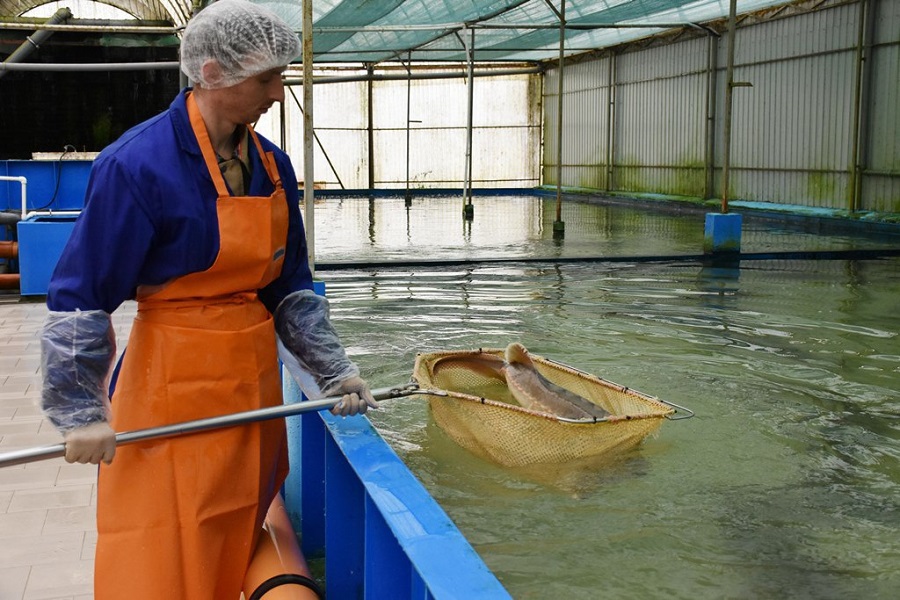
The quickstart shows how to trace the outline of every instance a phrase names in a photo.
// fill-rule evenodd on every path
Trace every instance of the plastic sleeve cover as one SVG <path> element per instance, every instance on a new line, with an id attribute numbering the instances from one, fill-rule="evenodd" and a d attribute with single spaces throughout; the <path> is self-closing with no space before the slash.
<path id="1" fill-rule="evenodd" d="M 344 380 L 359 375 L 359 369 L 348 357 L 330 320 L 328 300 L 310 290 L 303 290 L 287 295 L 279 305 L 274 315 L 276 331 L 281 345 L 288 352 L 280 351 L 281 357 L 286 367 L 306 395 L 312 399 L 327 396 L 335 392 Z"/>
<path id="2" fill-rule="evenodd" d="M 102 310 L 62 312 L 51 311 L 44 324 L 41 335 L 41 364 L 43 379 L 41 406 L 46 416 L 59 431 L 64 432 L 97 422 L 108 421 L 110 408 L 108 393 L 108 378 L 115 356 L 115 340 L 110 315 Z"/>

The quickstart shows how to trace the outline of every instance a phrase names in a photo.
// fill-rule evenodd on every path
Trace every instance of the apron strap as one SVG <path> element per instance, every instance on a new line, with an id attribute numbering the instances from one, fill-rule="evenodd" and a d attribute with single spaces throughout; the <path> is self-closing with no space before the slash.
<path id="1" fill-rule="evenodd" d="M 188 113 L 192 127 L 211 177 L 219 196 L 231 196 L 220 169 L 205 124 L 193 94 L 189 93 L 186 99 Z M 247 128 L 257 148 L 262 163 L 270 180 L 277 190 L 282 188 L 281 178 L 272 152 L 265 152 L 253 128 L 248 123 Z"/>
<path id="2" fill-rule="evenodd" d="M 205 124 L 193 94 L 187 94 L 186 103 L 191 124 L 212 180 L 215 185 L 219 196 L 230 196 L 230 193 L 219 168 Z"/>
<path id="3" fill-rule="evenodd" d="M 268 175 L 276 190 L 282 188 L 282 184 L 281 179 L 274 156 L 274 152 L 265 152 L 254 129 L 248 123 L 247 128 L 257 148 L 259 155 Z"/>

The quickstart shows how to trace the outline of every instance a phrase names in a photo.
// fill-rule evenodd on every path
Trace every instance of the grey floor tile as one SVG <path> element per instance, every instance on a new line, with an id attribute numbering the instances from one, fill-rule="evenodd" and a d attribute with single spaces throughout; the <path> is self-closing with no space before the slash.
<path id="1" fill-rule="evenodd" d="M 19 600 L 23 597 L 31 568 L 30 564 L 25 566 L 0 568 L 0 597 L 4 600 Z"/>

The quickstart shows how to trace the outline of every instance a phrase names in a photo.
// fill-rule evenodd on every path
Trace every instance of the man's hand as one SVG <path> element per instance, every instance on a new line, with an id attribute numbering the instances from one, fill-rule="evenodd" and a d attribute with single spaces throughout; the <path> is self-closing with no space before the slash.
<path id="1" fill-rule="evenodd" d="M 331 411 L 333 415 L 346 417 L 358 414 L 365 414 L 369 407 L 377 409 L 378 405 L 371 393 L 368 385 L 361 377 L 352 377 L 342 382 L 337 392 L 344 394 L 340 402 L 337 403 Z"/>
<path id="2" fill-rule="evenodd" d="M 65 458 L 68 463 L 98 464 L 102 461 L 107 464 L 111 463 L 116 451 L 115 433 L 108 423 L 104 421 L 73 429 L 64 434 L 65 446 Z"/>

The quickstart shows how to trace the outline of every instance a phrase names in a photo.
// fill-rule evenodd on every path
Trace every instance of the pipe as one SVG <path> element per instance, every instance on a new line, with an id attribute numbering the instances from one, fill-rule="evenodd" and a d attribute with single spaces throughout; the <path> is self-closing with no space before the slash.
<path id="1" fill-rule="evenodd" d="M 312 577 L 309 567 L 299 546 L 297 536 L 290 521 L 280 492 L 273 500 L 266 516 L 265 522 L 244 579 L 243 590 L 245 599 L 265 598 L 267 600 L 315 600 L 324 598 L 324 594 Z"/>
<path id="2" fill-rule="evenodd" d="M 314 84 L 357 82 L 368 81 L 405 81 L 409 79 L 418 80 L 463 78 L 468 76 L 468 70 L 464 72 L 424 73 L 413 75 L 357 75 L 324 77 L 316 78 Z M 496 77 L 529 74 L 541 74 L 544 70 L 540 67 L 518 69 L 498 70 L 472 73 L 474 77 Z M 302 79 L 284 79 L 284 84 L 288 86 L 302 85 Z"/>
<path id="3" fill-rule="evenodd" d="M 19 63 L 23 61 L 48 38 L 54 33 L 48 30 L 38 30 L 30 36 L 26 36 L 26 40 L 3 62 L 4 66 L 8 64 Z M 64 7 L 57 10 L 46 22 L 48 24 L 57 24 L 67 20 L 72 17 L 71 11 Z M 0 70 L 0 79 L 4 76 L 6 70 Z"/>
<path id="4" fill-rule="evenodd" d="M 14 259 L 18 257 L 18 243 L 15 241 L 0 241 L 0 258 L 7 259 Z"/>
<path id="5" fill-rule="evenodd" d="M 96 72 L 158 70 L 173 70 L 179 68 L 179 63 L 171 61 L 153 62 L 107 63 L 18 63 L 12 64 L 0 63 L 0 78 L 6 71 L 47 72 Z"/>
<path id="6" fill-rule="evenodd" d="M 0 289 L 20 289 L 20 274 L 0 274 Z"/>
<path id="7" fill-rule="evenodd" d="M 21 219 L 24 220 L 27 215 L 27 179 L 23 176 L 0 176 L 0 181 L 15 181 L 21 183 L 21 200 L 22 204 L 21 215 Z"/>
<path id="8" fill-rule="evenodd" d="M 174 35 L 182 31 L 184 27 L 138 25 L 134 26 L 108 25 L 66 24 L 51 24 L 47 23 L 39 24 L 11 21 L 0 22 L 0 28 L 12 30 L 30 30 L 54 32 L 101 33 L 162 34 Z"/>

